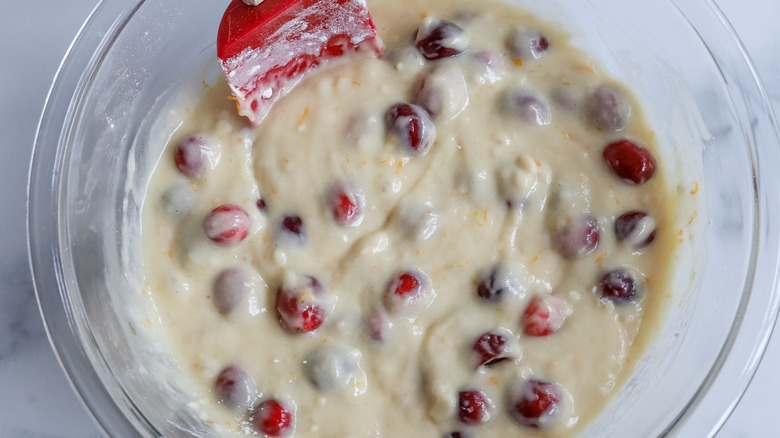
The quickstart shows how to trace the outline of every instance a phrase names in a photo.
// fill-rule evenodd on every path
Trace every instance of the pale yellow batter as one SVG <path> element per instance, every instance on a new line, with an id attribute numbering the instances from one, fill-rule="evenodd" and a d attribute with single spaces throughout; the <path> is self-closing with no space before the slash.
<path id="1" fill-rule="evenodd" d="M 608 143 L 628 138 L 653 151 L 653 135 L 644 124 L 638 104 L 585 54 L 569 46 L 565 35 L 504 4 L 459 0 L 383 1 L 368 4 L 387 51 L 384 59 L 358 58 L 313 74 L 277 104 L 261 125 L 253 129 L 237 115 L 226 84 L 219 82 L 198 105 L 174 113 L 182 120 L 149 185 L 143 225 L 146 278 L 173 356 L 199 386 L 204 419 L 224 433 L 255 434 L 251 408 L 266 399 L 280 399 L 293 408 L 295 437 L 440 437 L 455 431 L 477 437 L 559 436 L 577 432 L 621 386 L 652 330 L 667 284 L 672 237 L 669 194 L 661 161 L 656 174 L 643 185 L 629 184 L 609 171 L 601 152 Z M 399 101 L 434 105 L 435 140 L 425 154 L 409 149 L 386 127 L 386 111 Z M 530 378 L 551 382 L 561 392 L 556 412 L 535 431 L 511 415 L 519 386 Z M 224 203 L 241 206 L 249 216 L 248 236 L 233 246 L 217 244 L 204 231 L 204 216 Z M 323 323 L 312 332 L 298 333 L 282 325 L 275 306 L 279 289 L 299 291 L 301 302 L 322 305 Z M 451 43 L 463 54 L 428 62 L 415 47 L 415 32 L 439 23 L 436 19 L 454 21 L 465 33 Z M 621 267 L 638 279 L 639 296 L 622 305 L 602 297 L 599 282 L 602 274 Z M 215 385 L 217 375 L 229 364 L 244 370 L 255 383 L 240 403 L 220 401 Z M 624 128 L 594 113 L 590 97 L 603 85 L 618 91 L 631 110 Z M 174 149 L 180 138 L 202 134 L 207 152 L 201 173 L 185 175 L 174 164 Z M 534 296 L 546 297 L 555 312 L 555 332 L 539 337 L 524 333 L 524 312 Z M 333 187 L 350 187 L 362 195 L 359 223 L 344 224 L 333 218 Z M 459 421 L 458 392 L 475 388 L 491 401 L 483 424 L 469 425 Z M 589 217 L 596 221 L 600 239 L 595 249 L 568 249 L 561 234 Z M 504 335 L 508 360 L 483 366 L 472 345 L 485 332 Z M 414 303 L 395 303 L 387 286 L 404 271 L 419 276 L 423 295 Z M 632 209 L 650 213 L 627 240 L 619 243 L 613 228 L 617 217 Z M 499 299 L 485 300 L 477 291 L 490 274 L 507 288 Z M 521 48 L 529 34 L 544 34 L 550 45 L 539 57 Z M 284 216 L 301 218 L 302 237 L 284 230 Z M 524 105 L 521 96 L 533 96 L 542 106 Z M 651 244 L 641 247 L 654 228 L 657 232 Z M 316 278 L 322 290 L 312 287 L 308 276 Z"/>

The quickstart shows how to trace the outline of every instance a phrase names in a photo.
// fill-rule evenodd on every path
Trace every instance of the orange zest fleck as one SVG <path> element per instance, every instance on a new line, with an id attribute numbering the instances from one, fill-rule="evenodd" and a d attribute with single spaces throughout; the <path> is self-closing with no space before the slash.
<path id="1" fill-rule="evenodd" d="M 522 66 L 523 62 L 522 63 L 522 59 L 518 58 L 516 58 L 512 60 L 512 61 L 515 66 Z"/>
<path id="2" fill-rule="evenodd" d="M 202 84 L 204 89 L 210 88 L 209 87 L 209 83 L 208 85 L 204 79 L 202 82 Z"/>
<path id="3" fill-rule="evenodd" d="M 693 214 L 688 223 L 688 225 L 691 225 L 694 221 L 696 218 L 698 214 L 697 210 L 694 210 Z"/>
<path id="4" fill-rule="evenodd" d="M 240 112 L 241 107 L 238 98 L 231 94 L 227 96 L 227 99 L 235 102 L 237 112 L 241 113 Z"/>
<path id="5" fill-rule="evenodd" d="M 302 125 L 304 121 L 307 117 L 309 112 L 309 106 L 307 105 L 304 109 L 304 110 L 299 119 L 297 127 L 303 126 Z"/>
<path id="6" fill-rule="evenodd" d="M 570 86 L 572 84 L 569 82 L 564 82 L 565 87 L 566 86 Z"/>
<path id="7" fill-rule="evenodd" d="M 697 193 L 699 189 L 698 182 L 694 182 L 694 187 L 690 192 L 691 196 L 692 195 L 698 194 Z"/>
<path id="8" fill-rule="evenodd" d="M 358 81 L 352 81 L 353 84 L 357 86 L 361 86 L 362 84 Z"/>
<path id="9" fill-rule="evenodd" d="M 487 210 L 484 210 L 482 216 L 483 221 L 484 222 L 480 223 L 479 219 L 477 219 L 476 224 L 479 226 L 483 226 L 487 224 Z M 478 218 L 479 212 L 478 210 L 475 210 L 474 213 L 475 218 Z"/>
<path id="10" fill-rule="evenodd" d="M 492 376 L 493 377 L 490 377 L 489 381 L 491 385 L 497 386 L 499 383 L 498 379 L 496 377 Z"/>
<path id="11" fill-rule="evenodd" d="M 288 158 L 284 158 L 284 160 L 285 164 L 289 164 L 289 160 Z"/>

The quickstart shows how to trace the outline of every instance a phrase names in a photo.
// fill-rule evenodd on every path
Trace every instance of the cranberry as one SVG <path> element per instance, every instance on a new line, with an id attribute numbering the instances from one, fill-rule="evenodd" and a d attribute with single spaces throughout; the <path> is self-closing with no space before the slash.
<path id="1" fill-rule="evenodd" d="M 184 138 L 178 142 L 174 151 L 174 161 L 179 171 L 184 175 L 190 178 L 196 178 L 201 174 L 204 169 L 209 151 L 206 145 L 206 138 L 202 135 L 196 135 Z"/>
<path id="2" fill-rule="evenodd" d="M 519 289 L 516 278 L 503 266 L 496 266 L 491 269 L 482 275 L 477 286 L 477 295 L 488 302 L 495 303 L 501 302 L 507 295 L 518 295 Z"/>
<path id="3" fill-rule="evenodd" d="M 336 222 L 342 225 L 349 226 L 358 226 L 362 221 L 364 216 L 365 198 L 362 191 L 349 182 L 340 182 L 333 186 L 329 192 L 328 199 L 333 217 Z"/>
<path id="4" fill-rule="evenodd" d="M 295 334 L 311 332 L 320 327 L 326 316 L 326 309 L 323 302 L 324 289 L 319 281 L 311 276 L 304 275 L 298 278 L 297 284 L 287 285 L 278 289 L 276 300 L 276 313 L 281 326 L 290 333 Z"/>
<path id="5" fill-rule="evenodd" d="M 307 378 L 318 390 L 326 392 L 336 391 L 347 386 L 357 366 L 348 353 L 337 347 L 327 344 L 317 348 L 307 355 L 304 361 L 304 371 Z"/>
<path id="6" fill-rule="evenodd" d="M 443 437 L 446 438 L 472 438 L 472 435 L 468 433 L 459 431 L 453 431 L 448 433 Z"/>
<path id="7" fill-rule="evenodd" d="M 430 280 L 421 271 L 404 271 L 393 277 L 388 284 L 383 296 L 383 303 L 388 311 L 395 314 L 407 314 L 418 307 L 425 302 L 428 297 L 428 292 Z"/>
<path id="8" fill-rule="evenodd" d="M 189 213 L 192 209 L 195 203 L 196 198 L 196 194 L 193 188 L 190 184 L 183 183 L 179 183 L 168 189 L 163 195 L 162 199 L 164 208 L 169 214 L 177 216 L 183 216 Z"/>
<path id="9" fill-rule="evenodd" d="M 485 423 L 491 419 L 492 403 L 488 397 L 481 391 L 473 389 L 459 391 L 458 410 L 458 419 L 461 423 L 469 425 L 476 425 Z"/>
<path id="10" fill-rule="evenodd" d="M 234 310 L 239 304 L 251 292 L 251 284 L 242 271 L 235 269 L 226 269 L 219 274 L 215 280 L 213 286 L 213 293 L 215 304 L 219 311 L 224 314 L 228 314 Z"/>
<path id="11" fill-rule="evenodd" d="M 486 332 L 477 339 L 471 347 L 479 356 L 477 364 L 477 369 L 481 366 L 490 366 L 503 361 L 514 358 L 514 354 L 508 344 L 507 336 L 496 333 Z"/>
<path id="12" fill-rule="evenodd" d="M 466 107 L 469 101 L 469 95 L 465 79 L 461 70 L 453 65 L 439 65 L 422 76 L 415 88 L 414 95 L 414 102 L 424 108 L 431 117 L 451 120 L 458 116 Z"/>
<path id="13" fill-rule="evenodd" d="M 468 65 L 471 72 L 475 74 L 479 83 L 494 83 L 501 79 L 504 74 L 505 68 L 500 54 L 486 50 L 482 50 L 472 54 L 469 58 L 470 62 Z"/>
<path id="14" fill-rule="evenodd" d="M 436 128 L 427 112 L 421 107 L 417 105 L 406 103 L 400 103 L 392 106 L 388 109 L 385 115 L 385 124 L 387 132 L 396 137 L 401 145 L 405 147 L 416 156 L 422 156 L 426 154 L 433 144 L 436 137 Z"/>
<path id="15" fill-rule="evenodd" d="M 421 54 L 428 60 L 433 60 L 456 56 L 462 53 L 467 49 L 469 42 L 468 38 L 463 30 L 458 26 L 452 22 L 440 20 L 431 17 L 427 17 L 420 26 L 415 39 L 415 45 Z"/>
<path id="16" fill-rule="evenodd" d="M 271 437 L 287 436 L 291 435 L 294 429 L 294 412 L 282 401 L 275 399 L 270 399 L 262 402 L 253 410 L 251 421 L 257 431 Z"/>
<path id="17" fill-rule="evenodd" d="M 256 395 L 257 391 L 254 381 L 251 376 L 238 366 L 231 365 L 224 368 L 218 375 L 215 381 L 214 386 L 219 402 L 232 409 L 245 408 L 251 405 Z"/>
<path id="18" fill-rule="evenodd" d="M 610 301 L 618 305 L 629 303 L 635 301 L 640 292 L 640 287 L 634 277 L 625 269 L 618 268 L 603 274 L 598 283 L 598 289 L 601 293 L 601 297 Z"/>
<path id="19" fill-rule="evenodd" d="M 556 250 L 561 256 L 567 259 L 573 259 L 588 255 L 596 249 L 599 243 L 600 237 L 600 233 L 598 221 L 593 217 L 586 214 L 577 217 L 568 222 L 565 227 L 559 230 L 553 237 L 553 243 Z"/>
<path id="20" fill-rule="evenodd" d="M 393 324 L 382 311 L 375 311 L 368 320 L 368 329 L 370 338 L 374 341 L 379 342 L 383 342 L 387 340 L 390 335 L 393 328 Z"/>
<path id="21" fill-rule="evenodd" d="M 546 54 L 550 45 L 548 39 L 538 31 L 529 29 L 520 28 L 511 33 L 507 42 L 507 46 L 512 57 L 527 60 L 540 58 Z"/>
<path id="22" fill-rule="evenodd" d="M 223 246 L 232 246 L 237 244 L 244 240 L 248 235 L 250 226 L 250 218 L 246 211 L 240 206 L 233 204 L 226 204 L 215 208 L 205 216 L 203 223 L 203 227 L 207 236 L 216 243 Z"/>
<path id="23" fill-rule="evenodd" d="M 635 249 L 641 249 L 648 246 L 654 240 L 656 233 L 655 221 L 644 211 L 633 210 L 622 214 L 615 220 L 615 234 L 617 239 Z"/>
<path id="24" fill-rule="evenodd" d="M 267 206 L 266 201 L 262 198 L 258 198 L 257 202 L 256 200 L 256 205 L 259 211 L 263 213 L 266 213 L 267 211 Z"/>
<path id="25" fill-rule="evenodd" d="M 305 240 L 305 229 L 303 221 L 299 216 L 295 215 L 288 215 L 283 217 L 281 224 L 281 227 L 284 232 L 297 238 L 300 240 Z"/>
<path id="26" fill-rule="evenodd" d="M 430 203 L 421 204 L 413 203 L 406 203 L 400 205 L 397 211 L 397 214 L 404 233 L 407 237 L 424 240 L 428 239 L 436 232 L 438 227 L 439 217 L 435 207 Z"/>
<path id="27" fill-rule="evenodd" d="M 595 90 L 586 102 L 587 115 L 596 128 L 603 130 L 615 131 L 619 131 L 625 128 L 629 120 L 631 111 L 630 104 L 628 100 L 623 93 L 612 87 L 608 86 L 601 86 Z"/>
<path id="28" fill-rule="evenodd" d="M 651 153 L 645 148 L 629 140 L 624 139 L 611 143 L 604 148 L 603 153 L 604 159 L 610 171 L 625 182 L 629 184 L 640 185 L 645 183 L 654 175 L 656 168 L 655 160 Z"/>
<path id="29" fill-rule="evenodd" d="M 551 112 L 548 104 L 538 97 L 528 92 L 517 90 L 507 91 L 503 97 L 504 109 L 508 114 L 518 118 L 525 123 L 543 126 L 551 124 Z"/>
<path id="30" fill-rule="evenodd" d="M 510 413 L 515 421 L 521 425 L 533 429 L 544 429 L 548 427 L 555 421 L 560 412 L 563 395 L 556 384 L 549 382 L 531 378 L 514 387 L 510 396 Z"/>
<path id="31" fill-rule="evenodd" d="M 521 323 L 524 333 L 530 336 L 540 337 L 547 336 L 556 332 L 561 328 L 565 320 L 572 312 L 571 306 L 560 298 L 547 294 L 542 294 L 532 298 L 523 313 Z"/>

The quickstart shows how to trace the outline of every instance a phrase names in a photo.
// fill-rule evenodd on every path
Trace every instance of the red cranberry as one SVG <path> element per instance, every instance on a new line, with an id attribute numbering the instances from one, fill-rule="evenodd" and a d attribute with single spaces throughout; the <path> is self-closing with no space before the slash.
<path id="1" fill-rule="evenodd" d="M 430 284 L 430 280 L 421 271 L 405 271 L 393 277 L 386 288 L 383 297 L 383 303 L 388 311 L 395 314 L 408 314 L 424 303 L 428 297 L 428 291 Z"/>
<path id="2" fill-rule="evenodd" d="M 304 360 L 304 372 L 308 380 L 319 390 L 325 392 L 333 392 L 346 387 L 349 383 L 358 366 L 348 352 L 329 344 L 325 344 L 316 348 L 307 355 Z"/>
<path id="3" fill-rule="evenodd" d="M 215 304 L 219 311 L 224 314 L 228 314 L 236 308 L 242 300 L 246 298 L 251 290 L 251 284 L 249 280 L 243 272 L 237 269 L 226 269 L 219 274 L 215 280 L 213 286 L 213 295 Z"/>
<path id="4" fill-rule="evenodd" d="M 507 42 L 507 46 L 512 57 L 524 60 L 536 59 L 540 58 L 546 54 L 550 45 L 548 39 L 538 31 L 534 30 L 521 28 L 516 30 L 510 34 Z"/>
<path id="5" fill-rule="evenodd" d="M 588 116 L 595 127 L 602 130 L 615 131 L 619 131 L 625 128 L 629 120 L 631 111 L 630 104 L 627 98 L 621 92 L 614 88 L 609 86 L 603 86 L 596 89 L 588 99 L 586 105 Z"/>
<path id="6" fill-rule="evenodd" d="M 430 203 L 421 204 L 413 203 L 404 203 L 399 206 L 397 213 L 398 218 L 406 237 L 424 240 L 428 239 L 436 232 L 438 227 L 439 217 L 435 207 Z"/>
<path id="7" fill-rule="evenodd" d="M 385 342 L 391 334 L 393 328 L 393 324 L 382 311 L 375 311 L 368 320 L 368 329 L 370 338 L 374 341 L 379 342 Z"/>
<path id="8" fill-rule="evenodd" d="M 320 282 L 315 277 L 303 275 L 298 278 L 297 284 L 287 285 L 278 289 L 276 300 L 276 314 L 281 325 L 288 333 L 297 334 L 311 332 L 320 327 L 326 316 L 326 309 L 323 302 L 325 292 Z"/>
<path id="9" fill-rule="evenodd" d="M 553 383 L 531 378 L 514 387 L 510 396 L 510 413 L 515 421 L 521 425 L 533 429 L 545 429 L 555 422 L 560 413 L 563 396 L 557 385 Z"/>
<path id="10" fill-rule="evenodd" d="M 598 289 L 601 293 L 601 297 L 611 301 L 617 305 L 626 304 L 636 300 L 640 292 L 640 287 L 637 283 L 636 279 L 625 269 L 618 268 L 603 274 L 598 283 Z"/>
<path id="11" fill-rule="evenodd" d="M 257 202 L 256 200 L 256 205 L 259 211 L 263 213 L 266 213 L 267 211 L 267 206 L 266 201 L 262 198 L 258 198 Z"/>
<path id="12" fill-rule="evenodd" d="M 436 137 L 436 128 L 428 113 L 421 107 L 417 105 L 405 103 L 400 103 L 394 105 L 388 109 L 385 115 L 385 124 L 387 132 L 396 137 L 402 146 L 406 148 L 412 153 L 417 156 L 422 156 L 426 154 L 433 144 Z"/>
<path id="13" fill-rule="evenodd" d="M 468 433 L 460 431 L 453 431 L 448 433 L 443 437 L 446 438 L 472 438 L 472 435 Z"/>
<path id="14" fill-rule="evenodd" d="M 477 295 L 481 298 L 492 303 L 497 303 L 503 301 L 507 296 L 519 294 L 519 289 L 516 278 L 503 266 L 495 266 L 483 275 L 478 282 L 477 289 Z"/>
<path id="15" fill-rule="evenodd" d="M 473 389 L 459 391 L 458 410 L 458 419 L 461 423 L 469 425 L 476 425 L 485 423 L 491 419 L 492 403 L 486 395 L 481 391 Z"/>
<path id="16" fill-rule="evenodd" d="M 553 243 L 556 250 L 561 256 L 567 259 L 573 259 L 587 255 L 594 251 L 598 245 L 600 237 L 600 233 L 598 221 L 590 215 L 584 214 L 573 219 L 553 236 Z"/>
<path id="17" fill-rule="evenodd" d="M 505 335 L 496 333 L 486 332 L 477 339 L 471 347 L 478 354 L 477 369 L 481 366 L 490 366 L 506 360 L 514 358 L 514 354 L 508 344 L 508 340 Z"/>
<path id="18" fill-rule="evenodd" d="M 196 198 L 196 194 L 193 188 L 190 184 L 182 183 L 177 183 L 171 187 L 163 194 L 162 199 L 164 208 L 169 214 L 177 216 L 183 216 L 189 213 L 192 209 L 195 203 Z"/>
<path id="19" fill-rule="evenodd" d="M 480 50 L 469 57 L 470 62 L 469 67 L 472 73 L 476 73 L 477 78 L 480 83 L 495 83 L 503 76 L 505 68 L 500 54 L 486 50 Z"/>
<path id="20" fill-rule="evenodd" d="M 362 221 L 364 216 L 365 198 L 361 190 L 356 187 L 352 184 L 347 182 L 340 182 L 330 189 L 328 198 L 331 209 L 332 216 L 337 223 L 347 226 L 358 226 Z"/>
<path id="21" fill-rule="evenodd" d="M 305 239 L 305 229 L 303 221 L 299 216 L 295 215 L 288 215 L 283 217 L 281 224 L 282 231 L 283 231 L 289 235 L 293 236 L 302 241 Z"/>
<path id="22" fill-rule="evenodd" d="M 434 18 L 428 17 L 422 23 L 416 35 L 415 44 L 420 53 L 428 60 L 433 60 L 456 56 L 462 53 L 467 49 L 469 42 L 468 38 L 463 30 L 458 26 L 452 22 L 439 20 Z"/>
<path id="23" fill-rule="evenodd" d="M 610 171 L 625 182 L 629 184 L 640 185 L 645 183 L 654 175 L 656 168 L 655 160 L 651 153 L 645 148 L 629 140 L 624 139 L 611 143 L 604 148 L 603 153 L 604 159 Z"/>
<path id="24" fill-rule="evenodd" d="M 182 174 L 190 178 L 196 178 L 201 174 L 204 169 L 209 151 L 206 145 L 206 138 L 202 135 L 194 135 L 183 139 L 178 142 L 174 151 L 174 160 L 177 167 Z"/>
<path id="25" fill-rule="evenodd" d="M 551 124 L 551 112 L 548 104 L 537 96 L 527 92 L 516 90 L 506 92 L 503 98 L 505 111 L 509 114 L 520 119 L 525 123 L 543 126 Z"/>
<path id="26" fill-rule="evenodd" d="M 648 246 L 654 240 L 656 233 L 655 221 L 645 212 L 636 210 L 632 210 L 622 214 L 616 219 L 615 226 L 615 234 L 617 239 L 635 249 L 641 249 Z"/>
<path id="27" fill-rule="evenodd" d="M 547 294 L 542 294 L 532 298 L 523 313 L 521 322 L 524 333 L 530 336 L 541 337 L 550 335 L 558 331 L 562 326 L 566 318 L 570 315 L 572 310 L 568 303 L 557 297 Z"/>
<path id="28" fill-rule="evenodd" d="M 238 366 L 231 365 L 224 368 L 217 377 L 214 386 L 219 402 L 232 409 L 245 408 L 251 405 L 256 396 L 257 390 L 254 381 L 251 376 Z"/>
<path id="29" fill-rule="evenodd" d="M 466 107 L 469 101 L 469 95 L 465 79 L 461 70 L 451 65 L 439 65 L 425 73 L 415 87 L 414 94 L 414 103 L 424 108 L 431 117 L 451 120 L 458 116 Z"/>
<path id="30" fill-rule="evenodd" d="M 248 235 L 250 226 L 250 218 L 246 211 L 240 206 L 233 204 L 226 204 L 215 208 L 205 216 L 203 223 L 203 227 L 207 236 L 216 243 L 223 246 L 232 246 L 237 244 L 244 240 Z"/>
<path id="31" fill-rule="evenodd" d="M 275 399 L 270 399 L 262 402 L 253 410 L 251 421 L 257 431 L 271 437 L 290 436 L 294 429 L 294 412 L 282 401 Z"/>

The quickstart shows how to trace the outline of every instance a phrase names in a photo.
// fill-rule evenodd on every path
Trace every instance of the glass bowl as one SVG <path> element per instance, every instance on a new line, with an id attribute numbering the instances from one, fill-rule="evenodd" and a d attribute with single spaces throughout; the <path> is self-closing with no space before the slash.
<path id="1" fill-rule="evenodd" d="M 592 52 L 611 74 L 634 90 L 654 127 L 668 174 L 679 176 L 678 196 L 683 244 L 676 256 L 677 272 L 657 334 L 624 387 L 597 418 L 581 432 L 583 436 L 705 436 L 715 434 L 731 412 L 752 377 L 768 341 L 780 302 L 777 288 L 780 192 L 773 170 L 780 166 L 777 129 L 767 98 L 738 39 L 718 8 L 709 0 L 630 2 L 619 0 L 561 0 L 550 2 L 515 0 L 520 5 L 570 30 L 574 43 Z M 150 313 L 142 296 L 143 276 L 140 252 L 140 214 L 150 174 L 160 155 L 162 146 L 149 140 L 168 128 L 157 121 L 181 89 L 196 93 L 203 81 L 212 82 L 220 74 L 215 55 L 215 34 L 226 2 L 175 0 L 101 1 L 75 38 L 54 80 L 38 130 L 30 175 L 28 228 L 30 257 L 38 299 L 52 345 L 80 397 L 108 436 L 211 436 L 215 432 L 196 415 L 177 366 L 159 343 L 140 327 Z"/>

